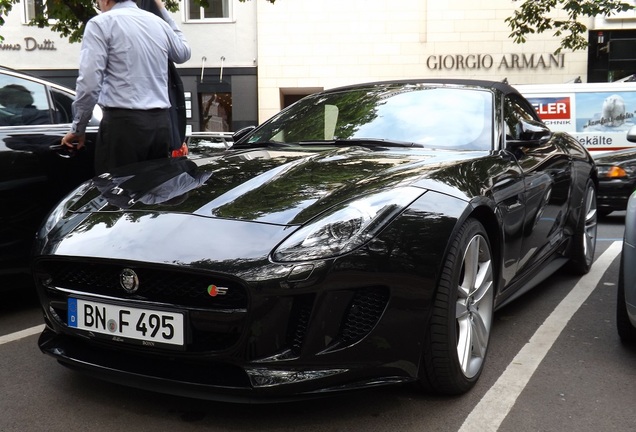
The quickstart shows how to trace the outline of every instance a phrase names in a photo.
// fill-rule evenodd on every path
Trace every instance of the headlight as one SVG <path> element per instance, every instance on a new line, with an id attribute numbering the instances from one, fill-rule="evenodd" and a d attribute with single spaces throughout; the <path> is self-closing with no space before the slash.
<path id="1" fill-rule="evenodd" d="M 599 176 L 605 178 L 612 179 L 616 179 L 630 177 L 634 175 L 635 171 L 634 166 L 630 165 L 614 165 L 612 166 L 599 166 Z"/>
<path id="2" fill-rule="evenodd" d="M 374 237 L 383 227 L 423 193 L 424 189 L 413 187 L 405 187 L 366 196 L 343 204 L 334 208 L 300 228 L 281 243 L 272 254 L 273 260 L 281 262 L 293 262 L 328 258 L 344 254 L 359 247 Z"/>
<path id="3" fill-rule="evenodd" d="M 606 177 L 611 178 L 622 178 L 627 176 L 627 172 L 622 167 L 618 166 L 613 166 L 606 172 Z"/>
<path id="4" fill-rule="evenodd" d="M 89 181 L 82 184 L 69 194 L 65 196 L 49 214 L 42 228 L 41 237 L 46 236 L 57 224 L 67 212 L 71 205 L 78 199 L 83 196 L 92 185 L 92 181 Z"/>

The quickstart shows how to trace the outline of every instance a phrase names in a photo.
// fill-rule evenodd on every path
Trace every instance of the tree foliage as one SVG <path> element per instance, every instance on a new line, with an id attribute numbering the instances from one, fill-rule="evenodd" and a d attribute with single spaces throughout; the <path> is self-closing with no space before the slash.
<path id="1" fill-rule="evenodd" d="M 521 6 L 515 10 L 514 14 L 505 20 L 513 32 L 509 35 L 515 42 L 520 44 L 525 43 L 529 34 L 540 33 L 548 31 L 553 31 L 554 36 L 560 40 L 560 46 L 555 53 L 559 53 L 563 49 L 577 50 L 584 49 L 588 46 L 587 33 L 587 27 L 579 21 L 581 18 L 601 16 L 608 16 L 613 13 L 623 12 L 632 9 L 633 5 L 617 0 L 523 0 Z M 567 14 L 567 18 L 553 18 L 553 12 L 561 10 Z"/>
<path id="2" fill-rule="evenodd" d="M 29 24 L 40 28 L 49 27 L 55 32 L 60 33 L 60 36 L 68 38 L 70 42 L 79 42 L 81 41 L 85 26 L 89 19 L 98 14 L 95 0 L 46 0 L 47 9 L 46 14 L 39 10 Z M 20 0 L 0 0 L 0 28 L 6 23 L 4 19 L 16 4 L 19 5 Z M 163 0 L 168 11 L 175 12 L 179 9 L 180 0 Z M 208 6 L 208 0 L 195 0 L 196 3 L 204 6 Z M 266 0 L 271 3 L 275 3 L 275 0 Z M 54 17 L 56 20 L 49 20 L 49 17 Z M 0 43 L 4 38 L 0 34 Z M 250 0 L 238 0 L 244 2 Z"/>

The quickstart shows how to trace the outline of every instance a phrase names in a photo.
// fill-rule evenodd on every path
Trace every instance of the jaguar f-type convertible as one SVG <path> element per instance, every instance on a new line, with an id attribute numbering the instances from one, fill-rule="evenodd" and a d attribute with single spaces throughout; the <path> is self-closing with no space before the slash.
<path id="1" fill-rule="evenodd" d="M 465 393 L 475 384 L 484 368 L 495 310 L 527 292 L 562 266 L 582 275 L 593 263 L 596 240 L 596 168 L 588 152 L 568 134 L 550 131 L 539 119 L 532 106 L 512 87 L 500 82 L 460 80 L 373 82 L 329 90 L 305 97 L 256 128 L 236 132 L 233 147 L 204 157 L 161 160 L 111 171 L 82 184 L 52 211 L 37 234 L 32 267 L 47 326 L 39 338 L 40 349 L 64 365 L 114 382 L 175 394 L 221 400 L 274 401 L 322 395 L 389 384 L 414 383 L 429 391 L 445 394 Z"/>

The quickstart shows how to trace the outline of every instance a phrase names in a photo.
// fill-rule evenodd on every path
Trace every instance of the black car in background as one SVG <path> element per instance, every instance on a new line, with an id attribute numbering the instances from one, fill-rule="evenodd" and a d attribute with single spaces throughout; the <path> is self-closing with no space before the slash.
<path id="1" fill-rule="evenodd" d="M 4 276 L 0 290 L 14 288 L 11 276 L 31 278 L 28 260 L 35 232 L 48 211 L 67 193 L 83 181 L 93 177 L 93 162 L 92 151 L 98 124 L 99 109 L 87 130 L 87 148 L 71 154 L 60 146 L 61 137 L 69 130 L 72 119 L 71 106 L 75 96 L 73 90 L 8 68 L 0 67 L 0 274 Z"/>
<path id="2" fill-rule="evenodd" d="M 619 211 L 626 210 L 628 201 L 631 195 L 636 189 L 636 148 L 629 148 L 622 150 L 604 152 L 600 154 L 593 154 L 594 159 L 598 168 L 599 176 L 599 183 L 597 201 L 598 211 L 600 215 L 607 215 L 614 211 Z M 631 142 L 636 142 L 636 127 L 634 127 L 627 133 L 627 140 Z"/>
<path id="3" fill-rule="evenodd" d="M 445 394 L 466 393 L 477 381 L 485 365 L 495 310 L 515 299 L 563 266 L 582 274 L 592 266 L 596 242 L 596 166 L 586 149 L 569 134 L 549 131 L 531 106 L 513 87 L 497 82 L 463 80 L 415 80 L 372 83 L 333 89 L 303 98 L 255 129 L 236 132 L 231 149 L 221 142 L 209 156 L 159 160 L 115 170 L 81 185 L 55 208 L 38 233 L 32 266 L 47 327 L 39 338 L 40 349 L 66 366 L 121 384 L 211 399 L 276 401 L 398 383 L 419 383 L 423 388 Z"/>

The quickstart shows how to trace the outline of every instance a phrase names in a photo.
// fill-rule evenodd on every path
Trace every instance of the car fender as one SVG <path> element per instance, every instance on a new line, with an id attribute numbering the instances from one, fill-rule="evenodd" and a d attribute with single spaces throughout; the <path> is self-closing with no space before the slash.
<path id="1" fill-rule="evenodd" d="M 633 289 L 636 283 L 636 266 L 632 265 L 636 262 L 636 191 L 630 197 L 625 218 L 625 228 L 623 246 L 622 252 L 624 285 L 625 287 L 625 298 L 629 317 L 632 325 L 636 326 L 636 289 Z"/>

